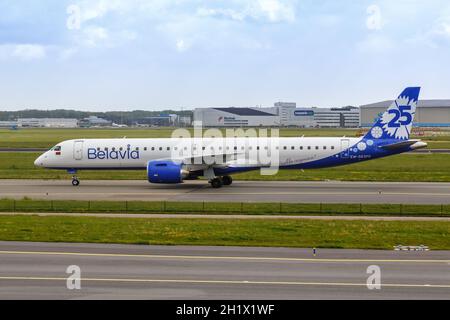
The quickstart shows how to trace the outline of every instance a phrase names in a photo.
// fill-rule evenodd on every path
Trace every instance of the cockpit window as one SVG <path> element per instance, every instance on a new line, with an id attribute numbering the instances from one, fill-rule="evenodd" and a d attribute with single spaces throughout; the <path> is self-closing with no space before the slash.
<path id="1" fill-rule="evenodd" d="M 61 151 L 61 146 L 56 146 L 54 147 L 49 151 Z"/>

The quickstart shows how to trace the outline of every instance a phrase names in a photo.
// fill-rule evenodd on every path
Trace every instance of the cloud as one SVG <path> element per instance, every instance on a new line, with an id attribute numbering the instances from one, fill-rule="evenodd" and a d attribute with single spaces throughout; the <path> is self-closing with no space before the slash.
<path id="1" fill-rule="evenodd" d="M 365 40 L 359 43 L 358 43 L 357 47 L 359 51 L 367 53 L 385 53 L 390 51 L 395 48 L 395 44 L 393 40 L 392 40 L 388 37 L 383 35 L 373 34 L 374 35 L 369 35 Z"/>
<path id="2" fill-rule="evenodd" d="M 257 9 L 259 9 L 268 17 L 269 21 L 274 22 L 278 22 L 282 21 L 293 22 L 295 19 L 295 10 L 292 2 L 287 1 L 275 0 L 258 0 L 257 3 Z"/>
<path id="3" fill-rule="evenodd" d="M 78 44 L 90 47 L 95 47 L 100 45 L 106 43 L 109 39 L 110 38 L 108 30 L 102 27 L 96 26 L 87 26 L 89 27 L 82 28 L 80 33 L 76 36 Z"/>
<path id="4" fill-rule="evenodd" d="M 204 17 L 223 18 L 238 21 L 251 20 L 264 22 L 265 21 L 273 23 L 282 22 L 293 22 L 296 18 L 296 1 L 280 0 L 252 0 L 250 1 L 240 1 L 233 6 L 233 2 L 231 2 L 231 7 L 221 7 L 217 8 L 211 7 L 202 7 L 198 8 L 197 13 L 200 17 Z"/>
<path id="5" fill-rule="evenodd" d="M 39 60 L 45 58 L 47 54 L 47 48 L 44 46 L 36 44 L 5 44 L 0 46 L 0 59 L 4 60 L 9 59 L 16 59 L 24 61 Z"/>
<path id="6" fill-rule="evenodd" d="M 430 48 L 436 49 L 442 46 L 448 46 L 448 42 L 450 39 L 450 13 L 447 12 L 440 15 L 432 24 L 427 30 L 420 32 L 407 39 L 407 43 L 412 44 L 419 46 L 426 46 Z"/>

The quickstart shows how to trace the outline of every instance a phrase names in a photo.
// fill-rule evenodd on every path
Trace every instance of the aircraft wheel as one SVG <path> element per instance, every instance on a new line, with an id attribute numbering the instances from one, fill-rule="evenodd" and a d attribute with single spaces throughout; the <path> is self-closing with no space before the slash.
<path id="1" fill-rule="evenodd" d="M 222 187 L 223 186 L 223 182 L 222 179 L 218 178 L 216 178 L 210 181 L 212 188 L 217 189 Z"/>
<path id="2" fill-rule="evenodd" d="M 225 176 L 222 178 L 223 184 L 224 186 L 228 186 L 232 185 L 233 181 L 232 177 L 230 176 Z"/>
<path id="3" fill-rule="evenodd" d="M 80 181 L 77 179 L 73 179 L 72 181 L 72 185 L 75 187 L 79 186 L 80 185 Z"/>

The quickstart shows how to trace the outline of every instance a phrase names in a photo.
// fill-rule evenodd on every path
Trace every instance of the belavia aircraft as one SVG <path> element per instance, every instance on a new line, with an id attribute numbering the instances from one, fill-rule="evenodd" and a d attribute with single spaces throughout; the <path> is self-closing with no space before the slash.
<path id="1" fill-rule="evenodd" d="M 325 168 L 351 164 L 399 154 L 426 147 L 427 144 L 419 140 L 411 140 L 410 136 L 412 128 L 420 91 L 420 87 L 411 87 L 405 89 L 400 95 L 379 118 L 366 135 L 358 138 L 336 137 L 322 138 L 308 138 L 304 137 L 292 138 L 257 137 L 207 138 L 131 139 L 79 139 L 62 142 L 35 160 L 35 166 L 51 169 L 67 170 L 72 176 L 72 184 L 77 187 L 80 183 L 75 174 L 81 170 L 146 170 L 149 183 L 170 184 L 181 183 L 185 180 L 193 180 L 202 177 L 208 180 L 213 188 L 220 188 L 225 185 L 232 185 L 232 174 L 272 167 L 295 170 Z"/>

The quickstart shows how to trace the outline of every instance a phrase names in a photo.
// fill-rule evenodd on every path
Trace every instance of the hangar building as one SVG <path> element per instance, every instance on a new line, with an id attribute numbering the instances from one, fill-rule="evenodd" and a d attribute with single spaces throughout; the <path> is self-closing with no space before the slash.
<path id="1" fill-rule="evenodd" d="M 194 110 L 194 122 L 202 122 L 203 126 L 208 127 L 261 127 L 259 126 L 267 127 L 279 125 L 279 119 L 278 115 L 271 112 L 273 110 L 268 110 L 256 108 L 203 108 Z"/>
<path id="2" fill-rule="evenodd" d="M 359 126 L 360 121 L 359 109 L 354 107 L 334 108 L 297 108 L 296 103 L 279 102 L 270 108 L 199 108 L 194 111 L 194 122 L 201 122 L 203 126 L 208 127 L 296 127 L 311 128 L 315 127 L 332 128 L 355 128 Z"/>
<path id="3" fill-rule="evenodd" d="M 414 125 L 418 127 L 445 127 L 450 128 L 450 100 L 419 100 Z M 376 120 L 390 105 L 393 101 L 385 101 L 372 104 L 364 105 L 360 107 L 361 116 L 360 125 L 362 127 L 371 127 Z"/>

